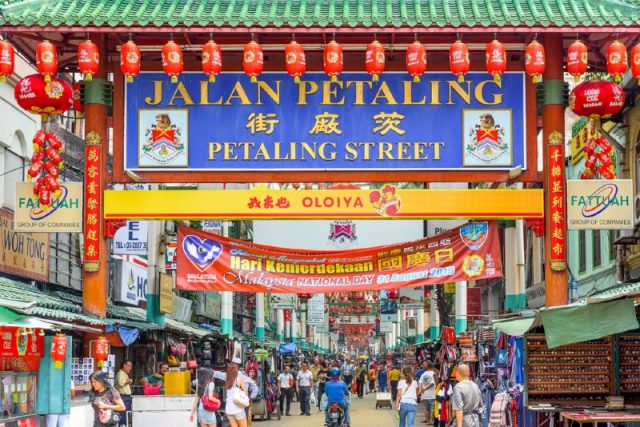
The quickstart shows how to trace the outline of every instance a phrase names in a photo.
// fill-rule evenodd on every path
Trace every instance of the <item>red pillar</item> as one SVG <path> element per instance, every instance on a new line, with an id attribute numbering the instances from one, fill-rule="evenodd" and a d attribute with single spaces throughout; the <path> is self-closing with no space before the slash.
<path id="1" fill-rule="evenodd" d="M 107 247 L 103 232 L 104 217 L 102 207 L 102 195 L 106 186 L 108 149 L 107 130 L 108 108 L 99 95 L 99 90 L 85 96 L 85 138 L 87 142 L 87 155 L 92 144 L 100 147 L 100 173 L 98 181 L 100 185 L 97 191 L 98 209 L 97 207 L 98 216 L 97 237 L 95 233 L 89 234 L 96 218 L 88 217 L 88 199 L 85 198 L 84 205 L 85 213 L 84 217 L 85 261 L 83 272 L 83 306 L 84 310 L 99 317 L 106 317 L 108 279 L 107 252 Z M 102 35 L 92 35 L 91 40 L 99 47 L 100 63 L 99 71 L 91 83 L 94 88 L 107 81 L 107 62 L 108 54 L 106 46 L 106 37 Z M 93 244 L 98 253 L 97 261 L 87 263 L 87 249 L 89 244 Z M 89 178 L 85 170 L 85 189 L 88 197 L 87 187 Z M 85 162 L 89 159 L 85 156 Z"/>
<path id="2" fill-rule="evenodd" d="M 564 210 L 566 199 L 564 192 L 564 168 L 562 168 L 562 189 L 558 194 L 556 190 L 555 195 L 561 194 L 562 210 L 560 219 L 557 213 L 557 198 L 555 208 L 555 224 L 552 211 L 553 189 L 554 180 L 558 183 L 558 175 L 552 176 L 553 162 L 551 156 L 560 152 L 564 158 L 564 113 L 565 107 L 563 97 L 564 80 L 563 75 L 564 58 L 563 53 L 563 38 L 561 33 L 545 34 L 544 40 L 547 62 L 544 75 L 545 97 L 542 111 L 543 125 L 545 213 L 545 306 L 552 306 L 563 305 L 567 303 L 568 295 L 568 286 L 566 260 L 566 219 L 564 215 Z M 557 148 L 558 141 L 562 149 Z M 560 252 L 560 242 L 563 247 Z"/>

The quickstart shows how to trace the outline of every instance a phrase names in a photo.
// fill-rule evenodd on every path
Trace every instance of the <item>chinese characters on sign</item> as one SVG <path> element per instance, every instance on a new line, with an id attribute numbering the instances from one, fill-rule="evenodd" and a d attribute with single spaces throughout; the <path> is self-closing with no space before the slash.
<path id="1" fill-rule="evenodd" d="M 550 199 L 549 220 L 549 232 L 551 245 L 550 249 L 551 255 L 551 268 L 556 271 L 563 271 L 566 267 L 566 228 L 565 223 L 566 219 L 565 200 L 565 193 L 564 148 L 561 134 L 557 132 L 553 132 L 549 137 L 548 149 L 549 185 L 548 190 Z"/>
<path id="2" fill-rule="evenodd" d="M 22 328 L 5 326 L 0 328 L 0 357 L 42 357 L 44 353 L 44 338 L 40 334 L 40 330 L 33 328 Z"/>
<path id="3" fill-rule="evenodd" d="M 87 137 L 85 165 L 85 216 L 84 220 L 85 224 L 84 231 L 84 267 L 86 271 L 94 272 L 99 270 L 100 250 L 101 211 L 102 207 L 101 168 L 101 154 L 100 138 L 92 131 Z"/>

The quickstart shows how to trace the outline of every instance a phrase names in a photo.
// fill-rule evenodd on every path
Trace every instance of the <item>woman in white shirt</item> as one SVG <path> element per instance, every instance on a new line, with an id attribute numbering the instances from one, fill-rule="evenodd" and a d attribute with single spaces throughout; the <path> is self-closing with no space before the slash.
<path id="1" fill-rule="evenodd" d="M 244 382 L 238 375 L 238 366 L 234 363 L 229 363 L 226 372 L 226 383 L 225 381 L 226 396 L 225 413 L 231 427 L 247 427 L 247 418 L 245 408 L 239 406 L 234 403 L 234 397 L 235 393 L 243 393 L 247 394 L 248 390 L 248 386 Z"/>
<path id="2" fill-rule="evenodd" d="M 413 371 L 411 367 L 405 367 L 403 370 L 403 374 L 404 378 L 399 381 L 397 388 L 396 408 L 399 412 L 400 419 L 399 423 L 399 427 L 414 427 L 414 423 L 417 410 L 418 383 L 413 376 Z"/>

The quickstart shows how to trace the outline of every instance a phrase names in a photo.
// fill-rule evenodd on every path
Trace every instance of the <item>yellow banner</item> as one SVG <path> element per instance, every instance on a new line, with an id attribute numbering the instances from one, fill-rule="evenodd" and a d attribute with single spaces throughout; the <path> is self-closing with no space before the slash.
<path id="1" fill-rule="evenodd" d="M 367 190 L 205 190 L 155 190 L 137 191 L 105 190 L 104 214 L 106 219 L 414 219 L 456 218 L 469 219 L 542 218 L 544 208 L 543 189 L 454 189 L 404 190 L 388 185 L 381 189 Z"/>

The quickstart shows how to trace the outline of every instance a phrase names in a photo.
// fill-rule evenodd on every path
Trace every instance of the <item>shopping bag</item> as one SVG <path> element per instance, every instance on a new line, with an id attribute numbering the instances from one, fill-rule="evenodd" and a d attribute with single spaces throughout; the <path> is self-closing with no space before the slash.
<path id="1" fill-rule="evenodd" d="M 314 392 L 311 392 L 310 397 L 310 406 L 315 406 L 317 405 L 317 401 Z"/>

